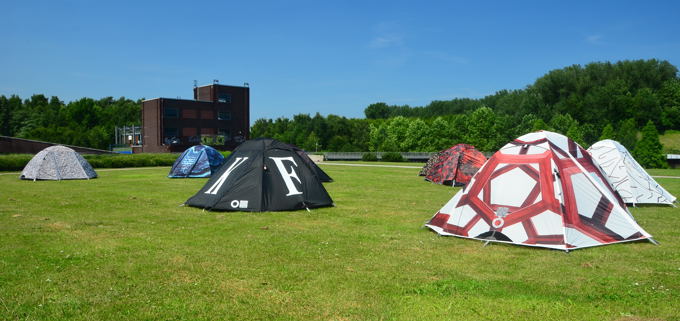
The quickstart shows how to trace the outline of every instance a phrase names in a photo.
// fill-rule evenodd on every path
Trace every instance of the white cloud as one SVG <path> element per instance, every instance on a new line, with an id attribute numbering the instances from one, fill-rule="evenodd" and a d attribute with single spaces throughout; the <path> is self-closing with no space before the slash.
<path id="1" fill-rule="evenodd" d="M 378 49 L 396 47 L 404 47 L 405 45 L 403 33 L 400 29 L 399 25 L 395 23 L 385 22 L 381 22 L 373 27 L 373 37 L 370 41 L 369 46 L 371 48 Z"/>
<path id="2" fill-rule="evenodd" d="M 404 44 L 402 36 L 396 35 L 381 35 L 373 38 L 370 43 L 368 47 L 375 48 L 385 48 L 397 46 L 401 46 Z"/>
<path id="3" fill-rule="evenodd" d="M 604 38 L 602 35 L 598 34 L 594 34 L 592 35 L 588 35 L 585 40 L 586 40 L 587 43 L 595 45 L 602 45 L 603 43 L 602 39 Z"/>
<path id="4" fill-rule="evenodd" d="M 448 63 L 457 64 L 467 64 L 470 62 L 467 58 L 460 56 L 450 54 L 446 52 L 440 51 L 426 51 L 422 53 L 429 57 Z"/>

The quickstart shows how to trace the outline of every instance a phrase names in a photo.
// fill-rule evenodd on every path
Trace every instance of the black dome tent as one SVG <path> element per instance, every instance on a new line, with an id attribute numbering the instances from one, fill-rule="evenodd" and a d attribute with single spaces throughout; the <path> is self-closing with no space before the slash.
<path id="1" fill-rule="evenodd" d="M 232 152 L 220 168 L 197 193 L 186 201 L 186 205 L 212 210 L 247 211 L 280 211 L 329 206 L 334 205 L 332 200 L 325 189 L 316 173 L 301 157 L 292 146 L 273 139 L 261 138 L 244 142 Z"/>

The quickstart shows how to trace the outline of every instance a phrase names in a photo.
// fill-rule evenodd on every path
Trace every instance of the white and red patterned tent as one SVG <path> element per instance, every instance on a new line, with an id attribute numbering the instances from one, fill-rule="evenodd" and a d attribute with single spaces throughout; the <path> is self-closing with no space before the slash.
<path id="1" fill-rule="evenodd" d="M 565 250 L 629 241 L 648 239 L 653 242 L 650 235 L 640 227 L 628 211 L 620 197 L 613 191 L 598 165 L 593 162 L 588 152 L 567 137 L 553 132 L 541 131 L 522 136 L 506 145 L 493 155 L 477 173 L 466 187 L 455 195 L 426 225 L 438 234 Z"/>
<path id="2" fill-rule="evenodd" d="M 639 203 L 650 204 L 666 204 L 671 205 L 675 202 L 676 198 L 659 185 L 639 164 L 630 154 L 624 146 L 613 140 L 603 140 L 592 145 L 588 150 L 591 154 L 593 158 L 604 171 L 612 185 L 622 198 L 625 203 L 634 205 Z"/>

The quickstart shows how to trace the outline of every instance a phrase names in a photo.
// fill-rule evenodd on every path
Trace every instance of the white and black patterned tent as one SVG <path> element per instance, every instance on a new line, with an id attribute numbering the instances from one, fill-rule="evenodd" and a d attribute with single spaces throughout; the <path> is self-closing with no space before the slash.
<path id="1" fill-rule="evenodd" d="M 41 151 L 32 158 L 22 171 L 20 178 L 28 180 L 55 180 L 78 179 L 88 179 L 97 177 L 96 173 L 90 164 L 81 155 L 70 148 L 58 145 L 46 148 Z"/>
<path id="2" fill-rule="evenodd" d="M 668 192 L 655 181 L 630 154 L 624 146 L 613 140 L 603 140 L 592 145 L 588 150 L 594 159 L 604 171 L 612 185 L 626 203 L 631 204 L 667 204 L 672 205 L 676 198 Z"/>

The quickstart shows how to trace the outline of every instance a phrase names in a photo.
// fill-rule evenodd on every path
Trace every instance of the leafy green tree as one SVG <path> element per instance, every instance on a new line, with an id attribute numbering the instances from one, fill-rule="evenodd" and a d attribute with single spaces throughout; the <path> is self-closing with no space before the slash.
<path id="1" fill-rule="evenodd" d="M 433 130 L 438 127 L 437 133 L 433 133 L 433 138 L 437 138 L 440 142 L 437 146 L 441 147 L 433 150 L 441 150 L 450 147 L 455 144 L 465 142 L 467 134 L 467 127 L 469 119 L 469 114 L 458 114 L 447 118 L 445 121 L 444 118 L 437 117 L 442 121 L 435 126 L 436 119 L 432 122 Z"/>
<path id="2" fill-rule="evenodd" d="M 409 120 L 402 116 L 397 116 L 387 121 L 387 125 L 386 129 L 387 133 L 387 137 L 384 143 L 383 148 L 384 151 L 400 151 L 402 144 L 406 138 L 406 134 L 409 126 Z"/>
<path id="3" fill-rule="evenodd" d="M 364 111 L 366 118 L 371 119 L 384 119 L 388 118 L 389 114 L 389 108 L 387 104 L 383 102 L 378 102 L 380 103 L 375 103 L 368 106 Z"/>
<path id="4" fill-rule="evenodd" d="M 614 139 L 615 139 L 615 132 L 613 127 L 611 124 L 607 124 L 603 129 L 601 134 L 599 138 L 599 140 Z"/>
<path id="5" fill-rule="evenodd" d="M 302 146 L 304 147 L 302 148 L 308 151 L 317 151 L 323 147 L 320 144 L 320 139 L 313 130 L 307 137 L 307 138 Z"/>
<path id="6" fill-rule="evenodd" d="M 555 114 L 551 120 L 549 124 L 553 129 L 553 131 L 566 135 L 570 128 L 574 126 L 578 126 L 578 121 L 572 118 L 570 114 Z"/>
<path id="7" fill-rule="evenodd" d="M 453 123 L 446 122 L 443 117 L 436 117 L 430 125 L 430 135 L 425 146 L 426 150 L 431 151 L 438 151 L 450 147 L 454 144 L 458 137 L 462 137 L 462 133 L 465 132 L 465 127 L 455 129 L 460 129 L 461 134 L 454 133 L 451 129 L 455 128 L 456 124 L 455 117 Z M 461 119 L 465 117 L 457 117 Z"/>
<path id="8" fill-rule="evenodd" d="M 482 107 L 471 113 L 467 127 L 467 141 L 481 151 L 493 151 L 496 144 L 496 134 L 495 130 L 496 116 L 493 111 L 493 110 L 487 107 Z"/>
<path id="9" fill-rule="evenodd" d="M 641 88 L 633 98 L 633 107 L 635 111 L 635 117 L 638 121 L 638 125 L 641 125 L 650 120 L 656 123 L 660 123 L 662 111 L 659 101 L 655 94 L 651 88 Z"/>
<path id="10" fill-rule="evenodd" d="M 515 126 L 511 128 L 511 134 L 509 140 L 523 135 L 534 131 L 533 128 L 535 123 L 538 119 L 535 115 L 530 113 L 523 116 L 519 122 Z"/>
<path id="11" fill-rule="evenodd" d="M 401 145 L 401 151 L 430 151 L 428 141 L 430 138 L 430 127 L 421 119 L 417 118 L 409 120 L 409 125 L 404 139 Z"/>
<path id="12" fill-rule="evenodd" d="M 663 151 L 663 147 L 659 140 L 659 134 L 653 122 L 650 119 L 641 131 L 642 136 L 640 141 L 636 145 L 633 151 L 633 155 L 638 162 L 645 168 L 666 168 L 667 164 Z"/>
<path id="13" fill-rule="evenodd" d="M 315 133 L 318 137 L 319 141 L 317 143 L 321 146 L 327 146 L 328 142 L 332 136 L 337 131 L 332 131 L 329 129 L 328 122 L 327 118 L 323 117 L 317 112 L 311 120 L 310 126 L 310 130 Z M 334 128 L 335 130 L 339 130 L 338 128 Z"/>
<path id="14" fill-rule="evenodd" d="M 378 124 L 371 124 L 369 127 L 369 150 L 373 152 L 383 151 L 383 146 L 387 138 L 387 132 L 386 127 L 384 123 Z"/>
<path id="15" fill-rule="evenodd" d="M 598 127 L 591 123 L 583 123 L 585 124 L 580 124 L 578 127 L 582 134 L 583 142 L 585 143 L 584 147 L 591 144 L 597 142 L 601 132 Z"/>
<path id="16" fill-rule="evenodd" d="M 552 128 L 541 119 L 539 118 L 534 121 L 531 132 L 534 132 L 542 130 L 550 131 L 554 130 Z"/>
<path id="17" fill-rule="evenodd" d="M 344 152 L 360 151 L 350 144 L 346 136 L 341 136 L 337 135 L 332 137 L 329 141 L 329 145 L 328 145 L 327 149 L 331 151 Z"/>
<path id="18" fill-rule="evenodd" d="M 663 108 L 662 125 L 665 129 L 674 128 L 680 128 L 680 79 L 671 79 L 673 80 L 666 81 L 662 87 L 658 92 L 659 103 Z"/>
<path id="19" fill-rule="evenodd" d="M 9 103 L 8 99 L 2 94 L 0 97 L 0 135 L 10 136 L 10 123 L 12 112 Z"/>
<path id="20" fill-rule="evenodd" d="M 267 119 L 261 118 L 262 119 L 257 119 L 251 128 L 250 132 L 251 138 L 271 137 L 272 135 L 270 131 L 270 127 L 271 127 L 273 122 L 271 119 Z"/>
<path id="21" fill-rule="evenodd" d="M 575 142 L 582 146 L 586 146 L 585 142 L 583 138 L 584 134 L 580 127 L 579 127 L 577 123 L 573 123 L 569 128 L 566 133 L 566 136 L 573 140 Z"/>
<path id="22" fill-rule="evenodd" d="M 369 122 L 365 120 L 361 119 L 353 119 L 349 121 L 349 129 L 348 138 L 352 151 L 365 151 L 369 150 L 369 137 L 370 133 L 369 126 Z"/>
<path id="23" fill-rule="evenodd" d="M 637 140 L 637 127 L 636 122 L 634 118 L 629 118 L 629 119 L 622 121 L 620 125 L 619 124 L 619 129 L 616 135 L 616 140 L 629 150 L 634 150 Z"/>
<path id="24" fill-rule="evenodd" d="M 491 145 L 491 149 L 487 151 L 495 151 L 497 150 L 509 142 L 516 138 L 516 136 L 512 135 L 514 127 L 517 125 L 513 117 L 506 115 L 497 115 L 495 123 L 493 127 L 493 136 L 490 143 Z"/>

